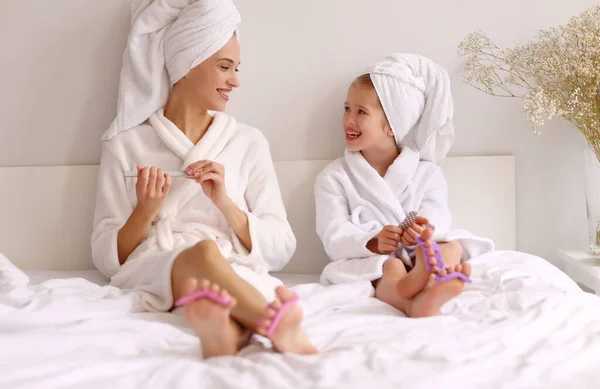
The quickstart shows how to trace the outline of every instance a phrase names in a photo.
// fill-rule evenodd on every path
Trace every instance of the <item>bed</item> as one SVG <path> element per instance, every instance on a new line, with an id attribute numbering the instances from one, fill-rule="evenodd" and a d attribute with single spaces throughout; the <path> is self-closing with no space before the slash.
<path id="1" fill-rule="evenodd" d="M 1 168 L 0 219 L 0 388 L 355 388 L 373 387 L 432 388 L 531 388 L 596 387 L 600 379 L 600 298 L 583 292 L 561 271 L 542 258 L 515 251 L 514 158 L 509 156 L 450 157 L 443 166 L 449 185 L 451 207 L 456 225 L 495 239 L 497 251 L 472 259 L 474 282 L 457 298 L 445 304 L 440 317 L 410 319 L 372 297 L 373 289 L 368 282 L 326 287 L 318 284 L 318 275 L 327 260 L 314 230 L 313 178 L 329 161 L 275 162 L 289 218 L 298 239 L 298 249 L 291 263 L 278 276 L 300 295 L 305 314 L 304 326 L 321 352 L 315 356 L 282 355 L 268 351 L 268 343 L 258 337 L 237 356 L 202 360 L 198 339 L 187 329 L 180 315 L 141 312 L 136 296 L 106 285 L 109 281 L 92 268 L 89 246 L 97 166 L 70 166 Z"/>

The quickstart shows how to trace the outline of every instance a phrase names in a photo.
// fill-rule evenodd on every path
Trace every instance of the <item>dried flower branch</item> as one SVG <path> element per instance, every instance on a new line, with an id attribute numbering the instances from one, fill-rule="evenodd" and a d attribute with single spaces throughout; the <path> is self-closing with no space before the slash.
<path id="1" fill-rule="evenodd" d="M 600 4 L 570 19 L 566 25 L 541 31 L 535 40 L 511 49 L 500 48 L 495 44 L 481 31 L 477 31 L 467 36 L 459 45 L 459 56 L 467 56 L 465 82 L 470 85 L 490 95 L 524 99 L 523 114 L 531 124 L 532 131 L 537 134 L 546 121 L 557 116 L 565 118 L 585 136 L 591 148 L 600 161 Z"/>

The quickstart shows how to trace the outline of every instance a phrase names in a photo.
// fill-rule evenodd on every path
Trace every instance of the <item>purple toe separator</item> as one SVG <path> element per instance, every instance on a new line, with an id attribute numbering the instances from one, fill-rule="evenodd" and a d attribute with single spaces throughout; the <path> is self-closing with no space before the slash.
<path id="1" fill-rule="evenodd" d="M 272 320 L 271 325 L 267 328 L 266 333 L 266 335 L 270 336 L 274 331 L 278 324 L 284 312 L 291 306 L 298 301 L 299 297 L 295 294 L 294 297 L 284 303 L 277 311 L 275 315 Z M 265 320 L 265 318 L 261 318 L 259 322 Z"/>
<path id="2" fill-rule="evenodd" d="M 174 305 L 177 307 L 190 303 L 190 302 L 204 298 L 207 298 L 212 301 L 221 305 L 225 306 L 229 306 L 231 300 L 231 296 L 223 297 L 208 290 L 199 290 L 197 291 L 182 297 L 177 300 Z"/>
<path id="3" fill-rule="evenodd" d="M 443 276 L 436 275 L 435 281 L 442 282 L 447 281 L 451 279 L 459 278 L 463 280 L 468 283 L 472 283 L 471 279 L 462 273 L 458 272 L 454 272 Z M 439 269 L 445 269 L 445 265 L 441 258 L 441 254 L 439 250 L 439 247 L 436 242 L 431 241 L 432 247 L 435 253 L 436 264 Z M 416 239 L 418 245 L 420 246 L 424 253 L 426 253 L 427 248 L 425 245 L 425 243 L 420 236 L 417 236 Z M 426 258 L 425 263 L 428 271 L 431 272 L 432 266 Z"/>

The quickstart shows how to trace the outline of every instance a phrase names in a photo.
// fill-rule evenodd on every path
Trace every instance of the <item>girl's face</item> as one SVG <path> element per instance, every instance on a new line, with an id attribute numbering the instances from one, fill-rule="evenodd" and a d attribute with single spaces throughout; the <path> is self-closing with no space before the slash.
<path id="1" fill-rule="evenodd" d="M 391 141 L 394 142 L 394 134 L 390 127 L 376 92 L 373 87 L 357 83 L 353 83 L 348 90 L 347 97 L 344 107 L 345 112 L 343 118 L 343 127 L 345 135 L 347 150 L 355 152 L 381 148 Z"/>

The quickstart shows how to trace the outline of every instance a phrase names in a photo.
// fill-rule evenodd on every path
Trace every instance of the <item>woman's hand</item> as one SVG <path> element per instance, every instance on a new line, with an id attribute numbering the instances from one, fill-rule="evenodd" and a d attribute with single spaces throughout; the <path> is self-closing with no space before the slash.
<path id="1" fill-rule="evenodd" d="M 189 165 L 185 170 L 188 175 L 193 176 L 196 182 L 200 184 L 205 195 L 212 201 L 214 205 L 220 208 L 226 204 L 228 200 L 224 179 L 224 166 L 214 161 L 202 160 Z"/>
<path id="2" fill-rule="evenodd" d="M 164 203 L 171 187 L 171 178 L 160 169 L 153 167 L 145 167 L 137 166 L 138 174 L 136 188 L 137 204 L 126 222 L 117 234 L 117 251 L 120 264 L 124 264 L 127 259 L 145 238 L 150 228 L 153 220 L 160 210 Z"/>
<path id="3" fill-rule="evenodd" d="M 250 252 L 252 251 L 253 243 L 250 235 L 248 215 L 235 205 L 227 195 L 224 179 L 224 166 L 214 161 L 203 160 L 193 163 L 184 170 L 193 179 L 200 184 L 204 193 L 221 212 L 245 248 Z"/>
<path id="4" fill-rule="evenodd" d="M 145 167 L 137 166 L 138 173 L 138 177 L 136 185 L 136 194 L 138 202 L 136 206 L 143 214 L 152 219 L 158 214 L 167 197 L 171 187 L 171 178 L 168 174 L 164 173 L 162 169 L 154 167 Z"/>

